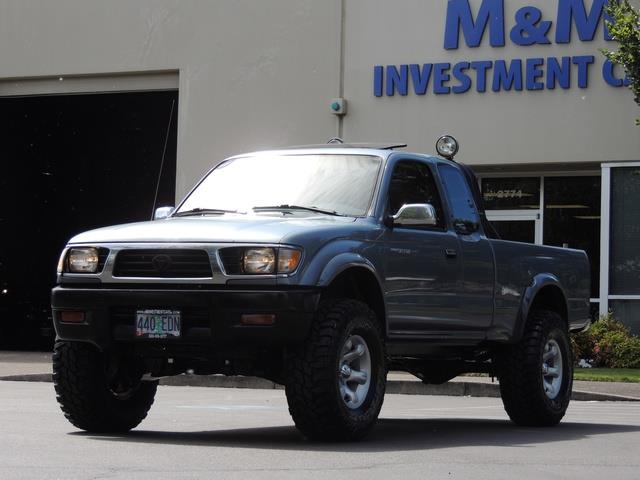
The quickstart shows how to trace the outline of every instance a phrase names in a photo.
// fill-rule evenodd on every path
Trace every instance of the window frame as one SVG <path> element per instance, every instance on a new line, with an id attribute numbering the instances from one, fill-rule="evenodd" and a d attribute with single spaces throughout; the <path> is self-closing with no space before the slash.
<path id="1" fill-rule="evenodd" d="M 445 232 L 450 230 L 451 226 L 448 204 L 440 183 L 440 179 L 434 163 L 425 159 L 408 156 L 398 156 L 388 161 L 387 167 L 389 172 L 386 179 L 383 190 L 382 201 L 382 207 L 383 219 L 386 219 L 398 212 L 390 212 L 390 207 L 389 203 L 391 184 L 396 167 L 401 163 L 415 163 L 425 166 L 428 170 L 435 188 L 435 194 L 439 196 L 441 213 L 436 210 L 436 213 L 440 213 L 442 217 L 437 225 L 411 226 L 395 226 L 394 229 L 403 229 L 415 231 L 430 231 Z"/>
<path id="2" fill-rule="evenodd" d="M 601 250 L 600 261 L 600 284 L 599 311 L 600 315 L 606 315 L 609 311 L 610 301 L 614 301 L 619 300 L 640 301 L 640 295 L 618 295 L 610 293 L 610 276 L 609 272 L 610 264 L 610 244 L 612 181 L 612 169 L 617 168 L 636 168 L 640 167 L 640 162 L 611 162 L 611 163 L 601 163 L 602 175 L 601 202 L 601 241 L 600 246 Z"/>

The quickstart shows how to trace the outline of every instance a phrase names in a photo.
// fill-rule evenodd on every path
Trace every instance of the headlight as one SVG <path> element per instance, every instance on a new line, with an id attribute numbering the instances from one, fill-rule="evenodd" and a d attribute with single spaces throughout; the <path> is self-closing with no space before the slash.
<path id="1" fill-rule="evenodd" d="M 243 268 L 245 273 L 252 274 L 269 274 L 274 273 L 276 256 L 274 248 L 253 248 L 245 250 L 243 258 Z"/>
<path id="2" fill-rule="evenodd" d="M 302 258 L 302 251 L 294 248 L 284 247 L 277 248 L 273 247 L 229 247 L 220 249 L 218 253 L 226 274 L 229 275 L 258 275 L 281 274 L 292 274 L 298 267 Z"/>
<path id="3" fill-rule="evenodd" d="M 67 256 L 68 271 L 72 273 L 93 273 L 97 272 L 99 260 L 98 253 L 98 249 L 93 247 L 83 247 L 81 248 L 69 248 Z"/>

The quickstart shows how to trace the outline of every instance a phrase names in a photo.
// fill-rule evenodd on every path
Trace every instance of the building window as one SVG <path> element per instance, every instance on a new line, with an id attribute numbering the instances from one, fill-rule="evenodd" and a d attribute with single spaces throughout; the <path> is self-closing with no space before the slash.
<path id="1" fill-rule="evenodd" d="M 588 255 L 591 265 L 591 298 L 599 297 L 600 233 L 600 226 L 601 180 L 599 176 L 584 176 L 580 177 L 544 177 L 544 206 L 543 243 L 547 245 L 584 250 Z"/>
<path id="2" fill-rule="evenodd" d="M 539 177 L 532 177 L 530 178 L 486 178 L 482 180 L 482 187 L 483 199 L 486 210 L 515 210 L 536 209 L 540 209 L 540 181 Z"/>
<path id="3" fill-rule="evenodd" d="M 524 177 L 520 178 L 482 178 L 482 189 L 483 201 L 488 218 L 501 239 L 529 243 L 541 243 L 542 239 L 541 235 L 542 231 L 540 208 L 540 177 Z"/>
<path id="4" fill-rule="evenodd" d="M 609 308 L 614 318 L 625 324 L 631 331 L 635 335 L 640 335 L 640 301 L 636 300 L 609 300 Z"/>
<path id="5" fill-rule="evenodd" d="M 640 162 L 630 162 L 626 163 L 606 163 L 602 165 L 602 215 L 601 235 L 603 255 L 601 259 L 600 315 L 612 312 L 615 318 L 628 326 L 634 334 L 640 335 Z"/>
<path id="6" fill-rule="evenodd" d="M 611 207 L 610 232 L 609 294 L 614 295 L 640 295 L 640 168 L 636 167 L 628 168 L 621 167 L 612 169 L 611 176 Z"/>

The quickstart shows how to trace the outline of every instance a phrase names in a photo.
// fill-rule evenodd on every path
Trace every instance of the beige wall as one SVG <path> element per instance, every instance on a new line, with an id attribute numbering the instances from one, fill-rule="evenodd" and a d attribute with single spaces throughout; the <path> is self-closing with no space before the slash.
<path id="1" fill-rule="evenodd" d="M 640 113 L 629 91 L 604 85 L 601 74 L 602 58 L 597 50 L 604 45 L 600 30 L 594 42 L 524 47 L 512 46 L 507 37 L 516 9 L 528 4 L 542 8 L 546 20 L 555 20 L 557 0 L 506 0 L 507 46 L 502 48 L 485 47 L 447 51 L 443 48 L 446 1 L 408 0 L 51 0 L 0 0 L 0 96 L 3 83 L 19 87 L 24 78 L 85 75 L 101 77 L 105 74 L 177 71 L 180 97 L 178 144 L 177 196 L 182 196 L 205 170 L 225 156 L 251 150 L 286 145 L 322 142 L 339 132 L 339 120 L 327 109 L 331 98 L 338 96 L 342 78 L 349 109 L 342 127 L 346 141 L 405 141 L 413 151 L 432 152 L 435 138 L 444 131 L 454 133 L 462 142 L 461 159 L 474 165 L 591 162 L 640 159 L 640 131 L 632 122 Z M 539 57 L 596 54 L 588 89 L 562 90 L 530 92 L 468 92 L 462 95 L 373 97 L 373 65 Z M 344 74 L 341 78 L 341 8 L 345 10 Z M 150 88 L 157 84 L 157 76 L 149 77 Z M 470 0 L 476 9 L 480 0 Z"/>

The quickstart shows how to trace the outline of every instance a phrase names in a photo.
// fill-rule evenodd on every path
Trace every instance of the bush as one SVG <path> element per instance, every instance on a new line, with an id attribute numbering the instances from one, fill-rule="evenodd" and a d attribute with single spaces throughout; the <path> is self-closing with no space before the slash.
<path id="1" fill-rule="evenodd" d="M 634 336 L 626 326 L 613 318 L 611 314 L 607 314 L 596 321 L 588 331 L 572 336 L 572 344 L 574 359 L 578 363 L 582 358 L 595 367 L 620 368 L 640 368 L 640 337 Z"/>

